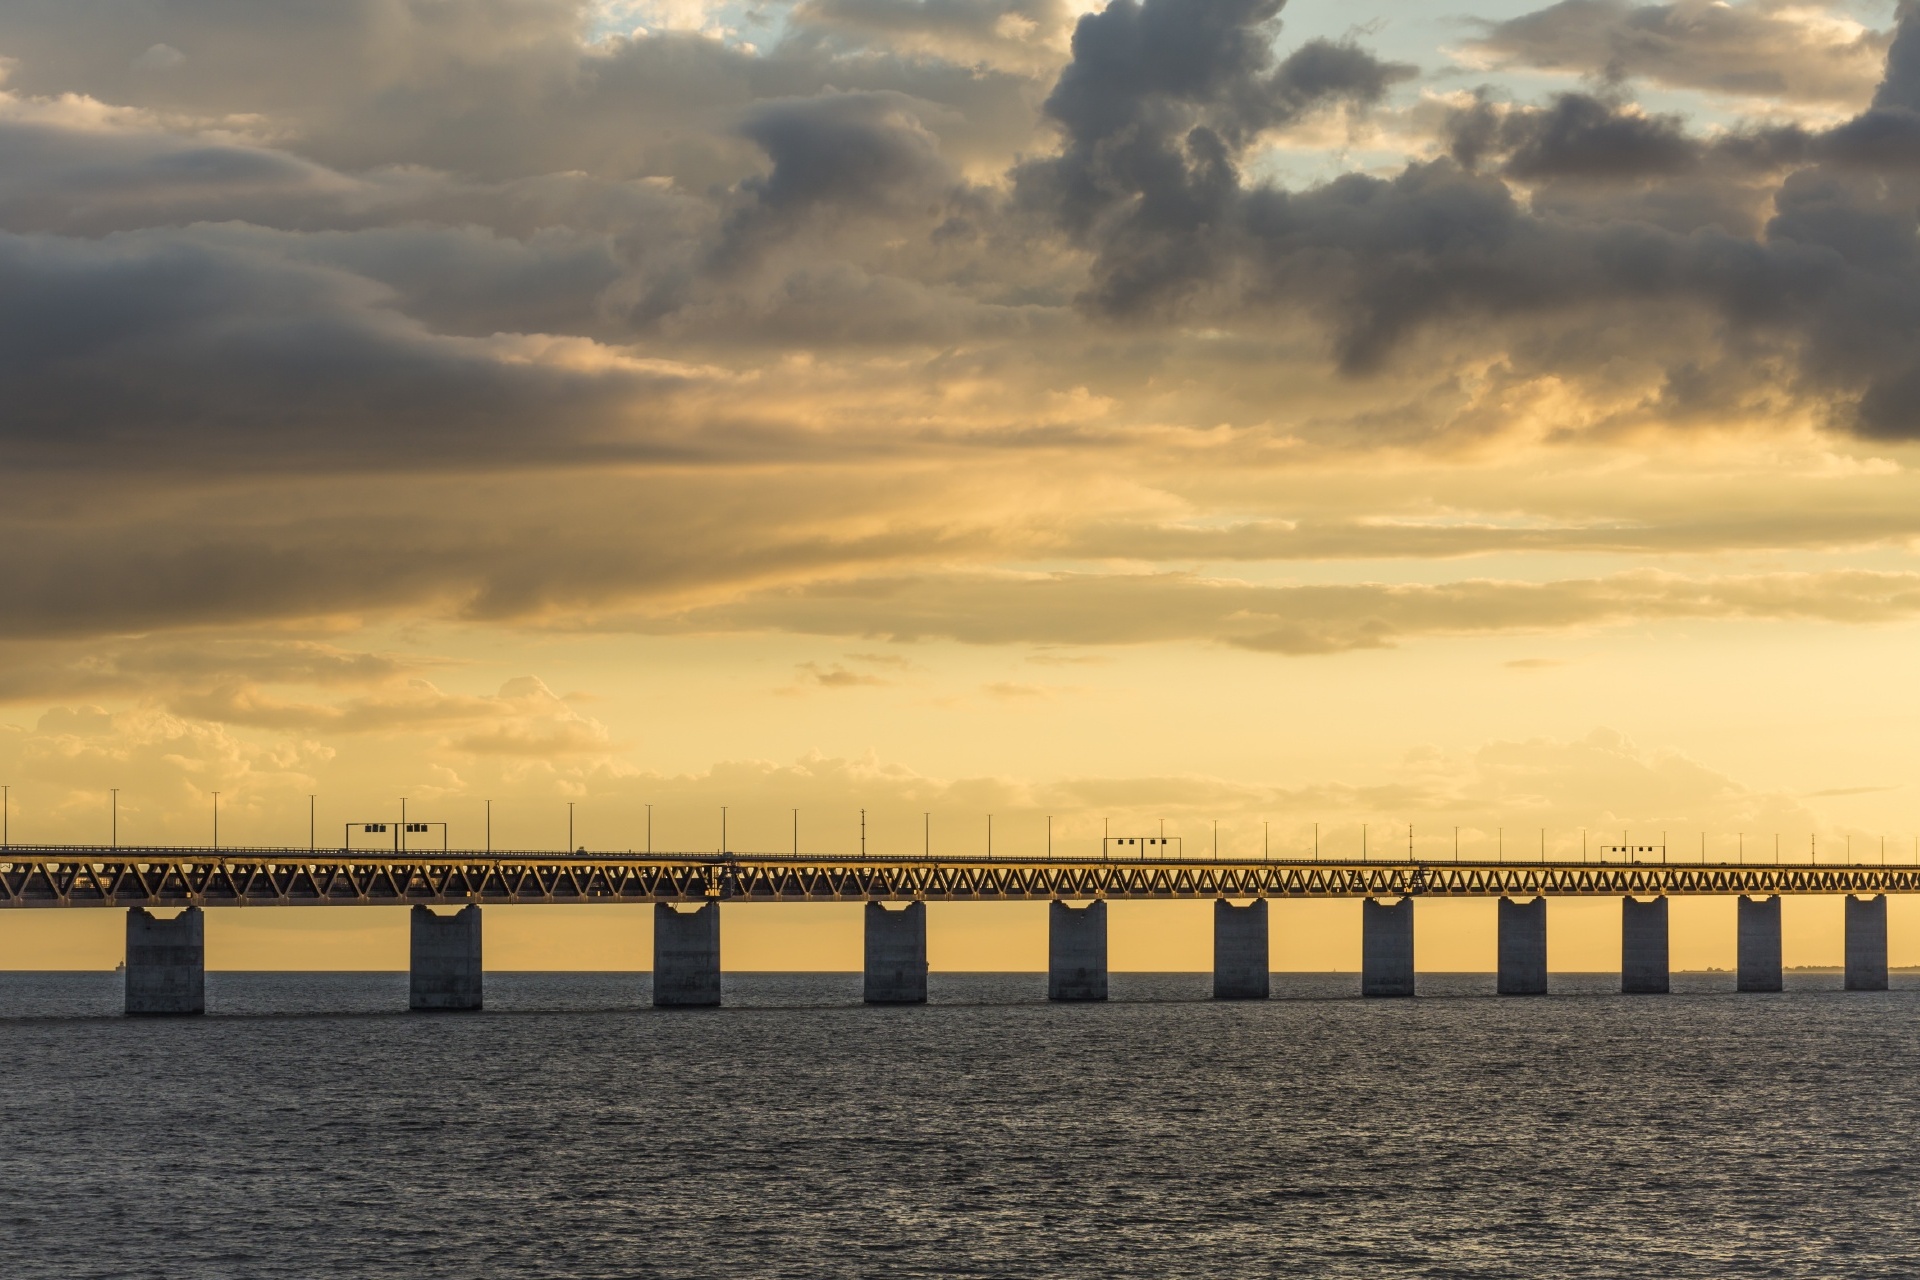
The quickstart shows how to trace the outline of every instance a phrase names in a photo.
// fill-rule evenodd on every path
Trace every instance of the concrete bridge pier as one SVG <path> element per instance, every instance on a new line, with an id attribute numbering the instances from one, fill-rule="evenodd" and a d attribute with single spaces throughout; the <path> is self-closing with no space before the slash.
<path id="1" fill-rule="evenodd" d="M 1266 999 L 1270 996 L 1269 961 L 1269 904 L 1264 898 L 1238 908 L 1225 899 L 1217 899 L 1214 908 L 1214 953 L 1213 998 L 1221 1000 Z"/>
<path id="2" fill-rule="evenodd" d="M 1377 899 L 1365 899 L 1362 904 L 1363 944 L 1362 994 L 1366 997 L 1413 997 L 1415 992 L 1414 947 L 1414 900 L 1403 896 L 1398 902 L 1389 904 Z"/>
<path id="3" fill-rule="evenodd" d="M 880 902 L 867 902 L 864 914 L 864 1001 L 870 1004 L 902 1004 L 927 1002 L 927 964 L 926 904 L 916 900 L 902 910 L 890 911 Z"/>
<path id="4" fill-rule="evenodd" d="M 1108 997 L 1107 940 L 1107 908 L 1104 900 L 1097 900 L 1085 907 L 1076 909 L 1056 898 L 1049 905 L 1049 968 L 1048 999 L 1052 1001 L 1105 1001 Z"/>
<path id="5" fill-rule="evenodd" d="M 1781 901 L 1778 895 L 1756 898 L 1741 895 L 1737 900 L 1737 990 L 1741 992 L 1781 992 L 1783 987 Z"/>
<path id="6" fill-rule="evenodd" d="M 721 1004 L 720 957 L 720 903 L 711 900 L 693 911 L 684 912 L 667 903 L 656 903 L 654 925 L 653 1004 L 657 1007 L 707 1007 Z"/>
<path id="7" fill-rule="evenodd" d="M 159 919 L 141 907 L 128 908 L 126 923 L 126 950 L 124 976 L 124 1012 L 131 1016 L 204 1014 L 204 920 L 201 908 L 189 906 L 173 919 Z"/>
<path id="8" fill-rule="evenodd" d="M 1628 994 L 1649 993 L 1660 994 L 1669 993 L 1669 902 L 1663 895 L 1642 903 L 1628 895 L 1622 902 L 1622 992 Z"/>
<path id="9" fill-rule="evenodd" d="M 1888 989 L 1887 906 L 1885 894 L 1862 898 L 1849 894 L 1845 899 L 1845 989 L 1851 991 L 1883 991 Z"/>
<path id="10" fill-rule="evenodd" d="M 1525 903 L 1503 897 L 1498 904 L 1498 993 L 1502 995 L 1542 995 L 1547 993 L 1547 900 L 1538 896 Z"/>
<path id="11" fill-rule="evenodd" d="M 471 904 L 450 915 L 440 916 L 423 904 L 415 904 L 410 913 L 410 954 L 409 1009 L 415 1011 L 450 1011 L 482 1009 L 483 996 L 481 907 Z"/>

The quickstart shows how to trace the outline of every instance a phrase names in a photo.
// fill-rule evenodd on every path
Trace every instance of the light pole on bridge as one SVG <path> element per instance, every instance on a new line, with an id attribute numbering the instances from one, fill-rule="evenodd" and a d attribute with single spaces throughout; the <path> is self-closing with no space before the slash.
<path id="1" fill-rule="evenodd" d="M 110 788 L 111 798 L 111 842 L 110 847 L 117 849 L 117 801 L 119 788 Z"/>
<path id="2" fill-rule="evenodd" d="M 212 790 L 211 794 L 213 803 L 213 849 L 217 852 L 219 848 L 219 838 L 218 821 L 219 813 L 218 802 L 221 792 Z"/>

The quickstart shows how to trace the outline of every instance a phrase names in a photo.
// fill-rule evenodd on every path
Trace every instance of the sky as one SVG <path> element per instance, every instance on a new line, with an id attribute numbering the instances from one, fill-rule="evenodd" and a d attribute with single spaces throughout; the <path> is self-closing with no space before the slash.
<path id="1" fill-rule="evenodd" d="M 941 852 L 1092 854 L 1103 836 L 1167 832 L 1190 854 L 1415 853 L 1522 858 L 1628 839 L 1683 857 L 1916 858 L 1920 610 L 1920 17 L 1890 3 L 1314 0 L 827 0 L 758 4 L 673 0 L 10 0 L 0 14 L 0 775 L 13 842 L 107 841 L 130 843 L 207 843 L 237 844 L 337 846 L 347 826 L 410 814 L 471 848 L 715 850 L 756 850 L 855 851 Z M 210 967 L 403 968 L 403 911 L 290 909 L 213 915 Z M 626 908 L 490 910 L 490 968 L 647 968 L 651 916 Z M 857 907 L 731 909 L 724 962 L 732 969 L 857 968 Z M 1042 968 L 1045 906 L 935 906 L 929 946 L 936 969 Z M 0 968 L 110 967 L 121 954 L 118 912 L 0 915 Z M 1207 968 L 1206 904 L 1116 905 L 1114 968 Z M 1278 904 L 1276 969 L 1357 968 L 1356 903 Z M 1492 903 L 1422 903 L 1421 968 L 1492 968 Z M 1618 904 L 1555 902 L 1553 967 L 1617 967 Z M 1732 965 L 1732 901 L 1675 906 L 1675 964 Z M 1788 903 L 1786 963 L 1839 961 L 1839 900 Z M 1920 906 L 1893 903 L 1892 963 L 1920 963 Z"/>

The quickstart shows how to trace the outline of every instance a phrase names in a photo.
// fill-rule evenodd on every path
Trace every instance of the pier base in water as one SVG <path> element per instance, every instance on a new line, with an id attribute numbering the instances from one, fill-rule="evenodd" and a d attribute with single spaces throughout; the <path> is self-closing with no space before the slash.
<path id="1" fill-rule="evenodd" d="M 900 1004 L 923 1003 L 927 1000 L 927 939 L 925 903 L 916 901 L 899 910 L 889 910 L 880 902 L 868 902 L 864 914 L 864 1000 L 871 1004 Z"/>
<path id="2" fill-rule="evenodd" d="M 1063 901 L 1055 900 L 1049 904 L 1049 965 L 1048 998 L 1054 1001 L 1105 1001 L 1108 997 L 1107 940 L 1107 906 L 1101 899 L 1077 910 Z"/>
<path id="3" fill-rule="evenodd" d="M 1269 964 L 1269 906 L 1264 898 L 1239 907 L 1221 898 L 1214 903 L 1214 949 L 1213 998 L 1222 1000 L 1267 999 L 1270 993 Z"/>
<path id="4" fill-rule="evenodd" d="M 721 1001 L 720 964 L 720 903 L 710 901 L 691 913 L 679 911 L 670 903 L 655 904 L 654 941 L 653 1004 L 659 1007 L 693 1007 L 718 1006 Z"/>
<path id="5" fill-rule="evenodd" d="M 1622 902 L 1622 992 L 1629 994 L 1663 994 L 1669 992 L 1669 902 L 1664 896 L 1641 902 L 1628 895 Z"/>
<path id="6" fill-rule="evenodd" d="M 1778 894 L 1757 899 L 1742 895 L 1737 900 L 1737 990 L 1741 992 L 1781 992 L 1783 987 L 1781 901 Z"/>
<path id="7" fill-rule="evenodd" d="M 483 995 L 481 907 L 471 904 L 448 916 L 436 915 L 428 906 L 416 904 L 410 912 L 409 1009 L 417 1011 L 462 1011 L 482 1009 Z"/>
<path id="8" fill-rule="evenodd" d="M 1845 899 L 1845 989 L 1851 991 L 1883 991 L 1888 989 L 1887 927 L 1887 902 L 1885 894 L 1862 898 L 1849 894 Z"/>
<path id="9" fill-rule="evenodd" d="M 1543 896 L 1524 903 L 1504 897 L 1498 902 L 1498 966 L 1497 989 L 1500 995 L 1538 995 L 1547 993 L 1547 901 Z"/>
<path id="10" fill-rule="evenodd" d="M 130 908 L 127 913 L 124 982 L 124 1010 L 129 1015 L 197 1015 L 205 1012 L 204 919 L 201 908 L 189 906 L 173 919 L 159 919 L 141 907 Z"/>
<path id="11" fill-rule="evenodd" d="M 1362 995 L 1368 997 L 1412 997 L 1415 993 L 1414 948 L 1414 901 L 1410 896 L 1391 904 L 1375 899 L 1366 899 L 1362 905 Z"/>

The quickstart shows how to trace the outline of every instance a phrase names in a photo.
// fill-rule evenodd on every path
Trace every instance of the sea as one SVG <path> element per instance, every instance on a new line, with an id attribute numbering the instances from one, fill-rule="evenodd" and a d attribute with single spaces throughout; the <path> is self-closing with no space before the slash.
<path id="1" fill-rule="evenodd" d="M 55 1277 L 1091 1277 L 1913 1277 L 1920 1274 L 1920 977 L 1898 973 L 1888 993 L 1842 993 L 1838 973 L 1791 973 L 1781 995 L 1735 995 L 1730 974 L 1676 974 L 1671 996 L 1619 996 L 1617 975 L 1555 975 L 1549 997 L 1496 998 L 1491 974 L 1421 974 L 1417 1000 L 1360 1000 L 1357 975 L 1275 975 L 1271 1001 L 1213 1003 L 1206 974 L 1114 974 L 1107 1004 L 1050 1005 L 1041 974 L 933 974 L 925 1007 L 865 1007 L 858 974 L 727 974 L 718 1010 L 652 1010 L 646 974 L 487 974 L 483 1013 L 407 1014 L 405 974 L 208 973 L 208 1016 L 154 1021 L 120 1017 L 117 973 L 0 974 L 0 1277 Z"/>

